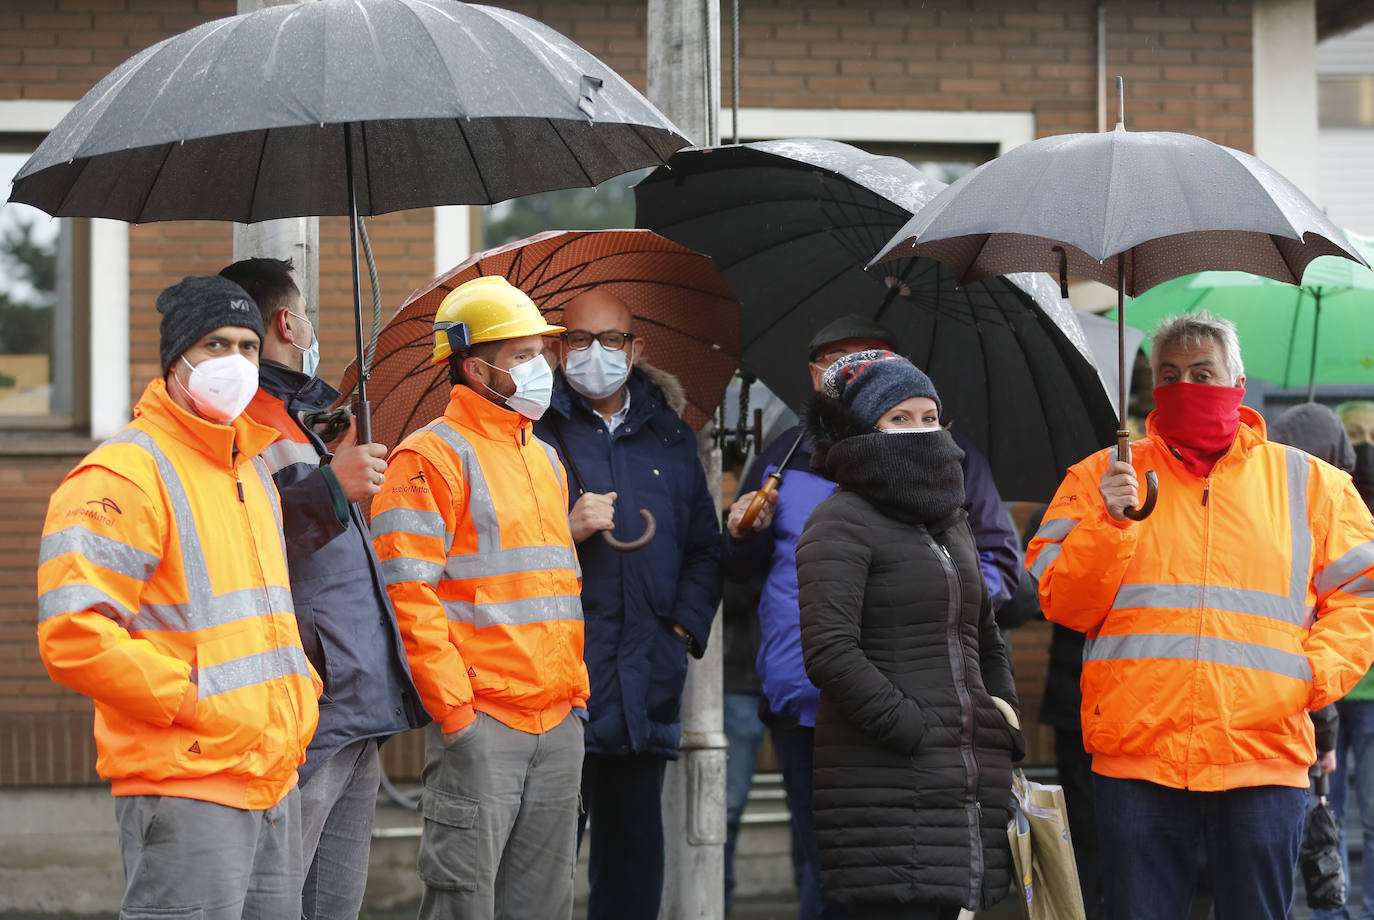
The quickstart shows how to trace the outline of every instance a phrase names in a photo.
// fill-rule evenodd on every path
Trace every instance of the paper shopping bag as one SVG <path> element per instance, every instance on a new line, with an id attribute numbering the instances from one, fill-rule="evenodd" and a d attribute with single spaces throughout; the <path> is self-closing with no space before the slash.
<path id="1" fill-rule="evenodd" d="M 1009 833 L 1027 917 L 1031 920 L 1086 920 L 1062 786 L 1055 784 L 1043 784 L 1028 780 L 1019 768 L 1013 774 L 1013 798 L 1016 813 L 1009 827 Z M 1028 828 L 1030 850 L 1028 883 L 1020 848 L 1022 818 Z"/>

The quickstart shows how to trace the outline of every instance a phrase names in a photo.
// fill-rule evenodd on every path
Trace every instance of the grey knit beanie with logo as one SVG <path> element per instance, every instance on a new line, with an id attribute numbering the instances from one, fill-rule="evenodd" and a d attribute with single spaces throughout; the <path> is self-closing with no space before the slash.
<path id="1" fill-rule="evenodd" d="M 238 326 L 254 330 L 261 338 L 265 332 L 259 309 L 249 294 L 236 283 L 220 276 L 187 276 L 180 282 L 162 291 L 157 300 L 157 309 L 162 315 L 160 326 L 160 360 L 164 372 L 187 350 L 208 333 L 225 326 Z"/>

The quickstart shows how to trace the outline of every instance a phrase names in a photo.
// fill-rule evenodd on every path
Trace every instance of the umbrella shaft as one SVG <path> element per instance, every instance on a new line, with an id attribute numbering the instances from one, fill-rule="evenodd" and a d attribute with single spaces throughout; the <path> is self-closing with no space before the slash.
<path id="1" fill-rule="evenodd" d="M 353 124 L 344 124 L 345 160 L 349 207 L 349 220 L 354 311 L 358 401 L 356 410 L 358 443 L 371 443 L 370 406 L 367 397 L 366 388 L 369 372 L 364 360 L 357 229 L 358 219 L 351 137 Z"/>

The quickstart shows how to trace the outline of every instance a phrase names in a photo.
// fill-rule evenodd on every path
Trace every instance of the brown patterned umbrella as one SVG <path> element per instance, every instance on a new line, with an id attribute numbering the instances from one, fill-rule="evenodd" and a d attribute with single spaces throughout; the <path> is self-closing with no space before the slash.
<path id="1" fill-rule="evenodd" d="M 645 355 L 654 365 L 676 376 L 685 388 L 688 402 L 682 417 L 697 430 L 711 417 L 739 361 L 739 302 L 708 257 L 646 230 L 604 230 L 600 231 L 549 231 L 477 254 L 412 294 L 381 331 L 367 389 L 373 401 L 373 432 L 376 442 L 394 446 L 410 433 L 443 413 L 450 389 L 446 366 L 431 366 L 434 315 L 443 298 L 457 286 L 480 276 L 501 275 L 529 295 L 553 324 L 560 322 L 564 304 L 593 287 L 607 290 L 628 305 L 634 317 L 636 334 L 645 340 Z M 347 367 L 339 390 L 348 393 L 356 381 L 356 361 Z"/>

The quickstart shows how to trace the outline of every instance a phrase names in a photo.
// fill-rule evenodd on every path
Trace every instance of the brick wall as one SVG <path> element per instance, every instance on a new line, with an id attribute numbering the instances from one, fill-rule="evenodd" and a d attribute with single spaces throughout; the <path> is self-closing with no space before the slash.
<path id="1" fill-rule="evenodd" d="M 741 24 L 741 104 L 747 107 L 853 108 L 1032 111 L 1039 135 L 1096 129 L 1096 25 L 1093 0 L 980 0 L 956 3 L 922 0 L 744 0 Z M 59 451 L 16 453 L 0 447 L 0 783 L 2 785 L 93 781 L 90 703 L 47 680 L 33 638 L 36 549 L 48 493 L 89 445 L 77 443 Z M 1246 150 L 1253 144 L 1249 3 L 1121 0 L 1108 6 L 1108 72 L 1128 77 L 1128 124 L 1134 129 L 1183 130 Z M 234 13 L 234 0 L 7 0 L 0 8 L 0 99 L 76 99 L 115 66 L 145 46 L 214 17 Z M 213 221 L 144 225 L 131 229 L 131 381 L 135 397 L 158 370 L 156 294 L 185 274 L 215 272 L 233 256 L 230 227 Z M 645 2 L 503 3 L 573 38 L 642 89 L 645 82 Z M 420 210 L 369 220 L 383 291 L 384 317 L 433 273 L 432 213 Z M 341 217 L 321 220 L 320 318 L 323 376 L 337 380 L 353 351 L 347 224 Z M 1035 625 L 1016 633 L 1017 672 L 1027 715 L 1033 720 L 1043 682 L 1048 629 Z M 387 746 L 388 766 L 399 775 L 417 775 L 421 751 L 414 737 Z M 1053 760 L 1047 732 L 1031 731 L 1032 760 Z M 730 3 L 722 3 L 723 47 L 729 55 Z M 729 57 L 724 58 L 722 79 L 729 104 Z"/>

